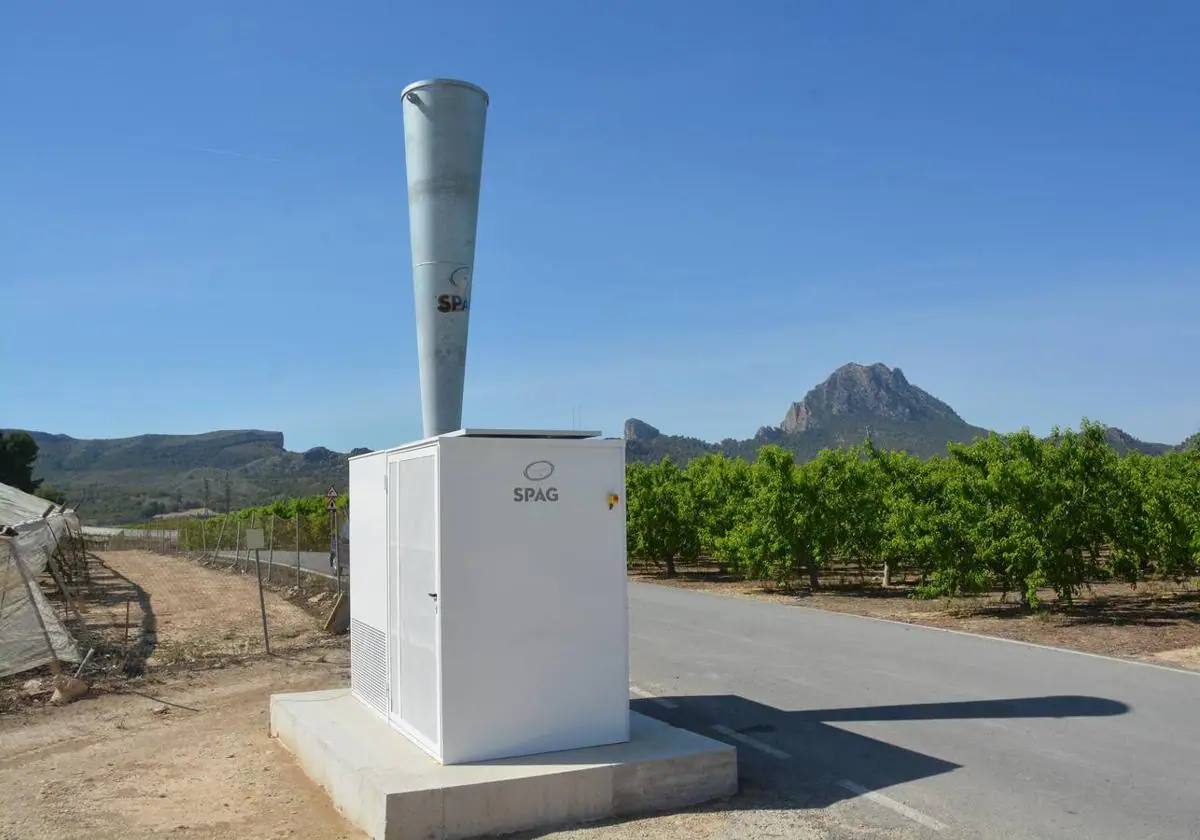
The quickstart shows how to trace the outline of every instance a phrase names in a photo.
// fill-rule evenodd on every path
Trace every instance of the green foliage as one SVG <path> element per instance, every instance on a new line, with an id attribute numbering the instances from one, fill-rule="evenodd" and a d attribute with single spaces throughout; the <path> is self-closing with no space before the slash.
<path id="1" fill-rule="evenodd" d="M 38 455 L 38 446 L 32 436 L 23 431 L 13 431 L 6 436 L 0 432 L 0 482 L 26 492 L 34 493 L 43 482 L 32 478 L 33 467 Z"/>
<path id="2" fill-rule="evenodd" d="M 789 586 L 801 581 L 816 589 L 822 570 L 834 563 L 855 564 L 864 570 L 885 565 L 894 573 L 917 577 L 916 595 L 930 598 L 999 589 L 1033 608 L 1046 588 L 1068 603 L 1088 582 L 1117 579 L 1134 583 L 1148 577 L 1187 578 L 1200 574 L 1200 449 L 1148 456 L 1135 452 L 1120 456 L 1106 441 L 1104 427 L 1084 421 L 1078 431 L 1057 431 L 1047 440 L 1022 432 L 951 445 L 946 456 L 924 460 L 903 451 L 880 450 L 869 441 L 860 447 L 822 451 L 813 460 L 797 465 L 790 450 L 764 445 L 753 463 L 713 453 L 694 459 L 682 470 L 669 458 L 650 464 L 631 462 L 627 469 L 627 535 L 630 560 L 655 563 L 674 576 L 677 563 L 707 557 L 740 574 Z M 322 496 L 305 496 L 199 520 L 162 521 L 149 527 L 177 527 L 184 548 L 232 547 L 239 527 L 268 527 L 276 549 L 322 550 L 328 546 L 330 519 Z M 336 505 L 345 514 L 349 499 L 343 494 Z"/>
<path id="3" fill-rule="evenodd" d="M 787 583 L 805 570 L 815 582 L 817 555 L 814 551 L 818 502 L 811 472 L 797 467 L 791 453 L 777 446 L 763 446 L 750 469 L 750 491 L 745 503 L 745 514 L 728 535 L 728 545 L 743 572 L 753 577 Z"/>
<path id="4" fill-rule="evenodd" d="M 166 505 L 160 500 L 151 500 L 144 504 L 139 512 L 139 516 L 143 519 L 150 519 L 155 516 L 162 514 L 166 512 Z"/>
<path id="5" fill-rule="evenodd" d="M 1147 574 L 1181 579 L 1198 574 L 1200 563 L 1200 450 L 1190 450 L 1161 457 L 1131 456 L 1122 460 L 1118 470 L 1117 491 L 1113 505 L 1113 550 L 1123 576 L 1135 580 Z"/>
<path id="6" fill-rule="evenodd" d="M 692 560 L 699 554 L 699 532 L 694 506 L 690 503 L 686 476 L 668 457 L 656 464 L 630 464 L 627 473 L 627 529 L 629 555 L 665 565 L 667 576 L 674 576 L 676 559 Z"/>
<path id="7" fill-rule="evenodd" d="M 881 520 L 883 501 L 882 472 L 863 446 L 847 450 L 825 450 L 808 463 L 796 464 L 790 451 L 774 446 L 764 446 L 749 470 L 749 488 L 723 544 L 744 574 L 786 585 L 804 574 L 814 590 L 819 584 L 820 569 L 839 557 L 862 564 L 876 562 L 881 555 L 883 535 Z"/>
<path id="8" fill-rule="evenodd" d="M 269 544 L 280 550 L 295 549 L 314 551 L 326 550 L 330 543 L 330 515 L 326 508 L 326 499 L 322 496 L 306 496 L 272 502 L 267 505 L 245 508 L 203 519 L 180 518 L 136 526 L 142 528 L 173 528 L 179 531 L 180 547 L 186 550 L 214 549 L 218 542 L 225 548 L 233 549 L 239 530 L 251 527 L 268 529 Z M 341 522 L 349 511 L 349 497 L 342 493 L 335 502 Z"/>
<path id="9" fill-rule="evenodd" d="M 62 505 L 66 504 L 67 500 L 66 494 L 54 488 L 42 483 L 38 488 L 34 490 L 34 495 L 58 505 Z"/>
<path id="10" fill-rule="evenodd" d="M 728 567 L 736 569 L 738 565 L 737 551 L 730 535 L 745 516 L 745 508 L 751 489 L 751 467 L 746 461 L 709 454 L 691 461 L 684 472 L 685 503 L 695 523 L 699 552 L 718 560 Z"/>
<path id="11" fill-rule="evenodd" d="M 1078 431 L 1058 431 L 1042 440 L 1025 431 L 950 445 L 947 456 L 923 460 L 904 452 L 879 450 L 869 441 L 861 447 L 821 451 L 812 461 L 798 465 L 787 448 L 763 446 L 753 464 L 712 453 L 694 460 L 682 472 L 668 458 L 657 464 L 630 464 L 627 474 L 629 556 L 667 565 L 702 554 L 744 575 L 788 585 L 807 576 L 810 587 L 818 586 L 820 570 L 834 562 L 857 564 L 862 569 L 884 564 L 892 571 L 917 576 L 919 596 L 956 595 L 996 588 L 1036 607 L 1040 590 L 1051 589 L 1066 603 L 1091 581 L 1118 579 L 1134 583 L 1148 576 L 1184 578 L 1200 573 L 1200 450 L 1180 451 L 1152 457 L 1133 452 L 1122 457 L 1108 444 L 1105 427 L 1084 421 Z"/>

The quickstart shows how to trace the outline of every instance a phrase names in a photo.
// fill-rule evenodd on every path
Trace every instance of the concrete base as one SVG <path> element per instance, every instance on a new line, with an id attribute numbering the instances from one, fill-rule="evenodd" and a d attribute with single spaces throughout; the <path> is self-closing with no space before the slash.
<path id="1" fill-rule="evenodd" d="M 376 839 L 462 838 L 679 808 L 737 792 L 736 748 L 631 712 L 631 742 L 462 765 L 440 765 L 350 694 L 349 688 L 271 696 L 271 733 L 295 755 L 306 773 L 328 791 L 336 806 L 351 821 Z"/>

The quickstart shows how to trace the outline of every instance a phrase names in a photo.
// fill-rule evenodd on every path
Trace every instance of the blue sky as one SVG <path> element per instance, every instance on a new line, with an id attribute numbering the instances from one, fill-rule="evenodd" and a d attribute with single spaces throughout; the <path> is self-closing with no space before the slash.
<path id="1" fill-rule="evenodd" d="M 96 437 L 250 427 L 283 430 L 289 448 L 382 446 L 420 436 L 399 90 L 414 79 L 445 75 L 475 81 L 491 93 L 463 420 L 477 426 L 588 426 L 618 435 L 624 418 L 636 415 L 668 431 L 713 439 L 750 436 L 844 361 L 886 362 L 981 426 L 1042 432 L 1088 415 L 1147 439 L 1176 442 L 1200 427 L 1200 8 L 1194 4 L 1012 3 L 437 3 L 12 4 L 0 28 L 0 185 L 0 286 L 7 316 L 0 332 L 0 425 Z"/>

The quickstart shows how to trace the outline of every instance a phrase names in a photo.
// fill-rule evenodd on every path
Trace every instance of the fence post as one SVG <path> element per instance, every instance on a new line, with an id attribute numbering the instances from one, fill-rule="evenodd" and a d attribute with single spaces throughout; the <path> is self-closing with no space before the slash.
<path id="1" fill-rule="evenodd" d="M 261 565 L 259 559 L 259 548 L 254 549 L 254 559 L 258 588 L 264 640 L 264 649 L 266 654 L 270 655 L 269 637 L 268 633 L 267 618 L 265 607 L 265 600 L 263 590 L 263 583 L 261 569 Z"/>
<path id="2" fill-rule="evenodd" d="M 221 526 L 218 534 L 218 538 L 215 547 L 214 552 L 211 559 L 214 559 L 220 562 L 220 551 L 224 532 L 227 521 L 227 518 L 223 517 L 221 521 Z"/>
<path id="3" fill-rule="evenodd" d="M 339 595 L 342 594 L 342 569 L 340 555 L 340 545 L 337 510 L 334 510 L 332 525 L 333 530 L 332 537 L 334 549 L 334 553 L 335 569 L 337 581 L 337 591 Z"/>
<path id="4" fill-rule="evenodd" d="M 235 553 L 234 564 L 240 571 L 240 550 L 241 546 L 240 541 L 241 527 L 240 518 L 237 521 L 237 526 L 235 542 Z"/>
<path id="5" fill-rule="evenodd" d="M 270 530 L 268 546 L 269 553 L 268 560 L 267 582 L 272 582 L 273 566 L 273 562 L 275 519 L 273 512 L 270 516 Z"/>
<path id="6" fill-rule="evenodd" d="M 300 513 L 297 507 L 295 521 L 295 563 L 296 585 L 298 588 L 300 585 Z"/>

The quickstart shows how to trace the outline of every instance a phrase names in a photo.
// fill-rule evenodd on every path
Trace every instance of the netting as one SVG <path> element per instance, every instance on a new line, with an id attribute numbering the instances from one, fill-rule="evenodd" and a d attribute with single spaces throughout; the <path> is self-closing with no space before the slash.
<path id="1" fill-rule="evenodd" d="M 49 663 L 56 657 L 60 660 L 79 661 L 79 653 L 73 638 L 59 620 L 36 582 L 48 569 L 61 587 L 68 587 L 69 570 L 59 567 L 54 555 L 65 556 L 59 547 L 79 533 L 79 522 L 73 511 L 61 509 L 45 500 L 0 483 L 0 678 Z"/>

